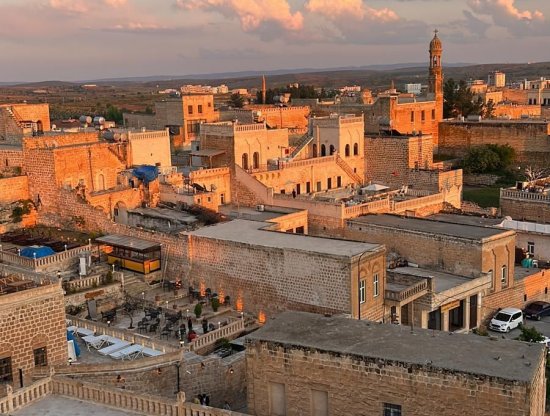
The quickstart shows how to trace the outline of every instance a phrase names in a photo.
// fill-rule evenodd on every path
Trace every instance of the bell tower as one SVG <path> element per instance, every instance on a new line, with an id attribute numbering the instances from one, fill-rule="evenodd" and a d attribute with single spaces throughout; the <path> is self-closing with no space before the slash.
<path id="1" fill-rule="evenodd" d="M 441 41 L 438 37 L 438 32 L 437 28 L 434 32 L 434 36 L 430 43 L 429 52 L 430 57 L 429 76 L 428 97 L 436 101 L 436 106 L 435 110 L 436 120 L 439 121 L 443 119 L 443 84 L 442 61 L 441 62 L 442 54 L 442 45 Z"/>

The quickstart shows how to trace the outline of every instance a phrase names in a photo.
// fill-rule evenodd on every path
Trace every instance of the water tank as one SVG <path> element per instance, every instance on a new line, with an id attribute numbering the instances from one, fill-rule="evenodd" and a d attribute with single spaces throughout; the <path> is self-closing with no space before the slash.
<path id="1" fill-rule="evenodd" d="M 101 125 L 105 123 L 105 118 L 100 116 L 97 116 L 93 118 L 93 123 L 97 125 L 97 124 Z"/>
<path id="2" fill-rule="evenodd" d="M 80 116 L 79 120 L 81 124 L 91 124 L 93 120 L 92 121 L 92 117 L 83 115 L 81 116 Z"/>

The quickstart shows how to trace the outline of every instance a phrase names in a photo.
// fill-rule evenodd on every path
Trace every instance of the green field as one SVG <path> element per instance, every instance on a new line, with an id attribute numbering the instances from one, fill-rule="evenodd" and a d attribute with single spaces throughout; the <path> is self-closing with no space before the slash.
<path id="1" fill-rule="evenodd" d="M 499 207 L 500 188 L 496 187 L 492 187 L 476 188 L 465 187 L 463 191 L 463 200 L 473 202 L 484 208 L 489 207 Z"/>

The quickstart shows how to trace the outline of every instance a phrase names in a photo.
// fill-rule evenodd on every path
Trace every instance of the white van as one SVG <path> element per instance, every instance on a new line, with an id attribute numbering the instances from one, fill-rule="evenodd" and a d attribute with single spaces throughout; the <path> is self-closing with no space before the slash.
<path id="1" fill-rule="evenodd" d="M 489 329 L 496 331 L 503 332 L 508 332 L 513 329 L 517 328 L 521 324 L 523 324 L 523 314 L 521 310 L 516 308 L 506 308 L 499 311 L 491 320 L 489 325 Z"/>

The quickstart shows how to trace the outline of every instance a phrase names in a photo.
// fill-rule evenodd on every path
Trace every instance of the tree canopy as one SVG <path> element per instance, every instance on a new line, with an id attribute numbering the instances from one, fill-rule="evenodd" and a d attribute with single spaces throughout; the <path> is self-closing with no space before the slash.
<path id="1" fill-rule="evenodd" d="M 515 159 L 516 154 L 514 148 L 508 145 L 488 144 L 486 145 L 474 146 L 469 149 L 468 152 L 464 158 L 463 165 L 464 170 L 468 173 L 490 173 L 501 172 L 509 168 Z"/>
<path id="2" fill-rule="evenodd" d="M 474 95 L 464 80 L 461 80 L 457 83 L 452 77 L 445 82 L 443 89 L 444 97 L 443 112 L 445 118 L 455 118 L 461 116 L 467 117 L 469 115 L 482 115 L 484 108 L 483 100 L 479 97 L 475 99 Z"/>

